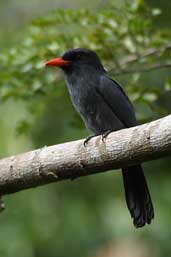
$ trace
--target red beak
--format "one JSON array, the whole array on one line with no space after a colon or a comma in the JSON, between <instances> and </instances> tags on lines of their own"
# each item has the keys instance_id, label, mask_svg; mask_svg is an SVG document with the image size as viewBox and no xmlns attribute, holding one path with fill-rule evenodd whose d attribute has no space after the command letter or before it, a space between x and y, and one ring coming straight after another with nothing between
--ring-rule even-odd
<instances>
[{"instance_id":1,"label":"red beak","mask_svg":"<svg viewBox=\"0 0 171 257\"><path fill-rule=\"evenodd\" d=\"M46 62L45 65L48 66L54 66L61 67L68 66L72 63L69 61L67 61L60 57L61 58L56 58Z\"/></svg>"}]
</instances>

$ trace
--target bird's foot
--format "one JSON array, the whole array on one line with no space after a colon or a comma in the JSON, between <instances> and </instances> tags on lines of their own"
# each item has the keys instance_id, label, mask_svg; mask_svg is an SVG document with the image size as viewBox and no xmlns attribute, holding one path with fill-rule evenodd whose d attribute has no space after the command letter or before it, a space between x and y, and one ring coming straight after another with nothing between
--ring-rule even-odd
<instances>
[{"instance_id":1,"label":"bird's foot","mask_svg":"<svg viewBox=\"0 0 171 257\"><path fill-rule=\"evenodd\" d=\"M100 134L94 134L96 135L91 135L86 138L84 142L84 146L86 146L90 140L91 139L94 137L98 136Z\"/></svg>"},{"instance_id":2,"label":"bird's foot","mask_svg":"<svg viewBox=\"0 0 171 257\"><path fill-rule=\"evenodd\" d=\"M114 131L111 130L109 130L105 132L102 134L102 141L104 142L108 135L112 132Z\"/></svg>"}]
</instances>

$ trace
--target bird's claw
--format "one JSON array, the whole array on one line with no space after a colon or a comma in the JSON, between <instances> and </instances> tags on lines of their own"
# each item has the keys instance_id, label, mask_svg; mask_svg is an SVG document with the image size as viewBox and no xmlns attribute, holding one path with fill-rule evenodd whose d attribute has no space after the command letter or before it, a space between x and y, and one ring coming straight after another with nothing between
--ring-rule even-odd
<instances>
[{"instance_id":1,"label":"bird's claw","mask_svg":"<svg viewBox=\"0 0 171 257\"><path fill-rule=\"evenodd\" d=\"M100 134L94 134L96 135L91 135L86 138L84 142L84 147L86 147L86 146L90 140L91 139L94 137L98 136Z\"/></svg>"},{"instance_id":2,"label":"bird's claw","mask_svg":"<svg viewBox=\"0 0 171 257\"><path fill-rule=\"evenodd\" d=\"M88 136L84 141L84 146L85 148L88 143L90 139L94 137L94 135L90 135L92 136Z\"/></svg>"},{"instance_id":3,"label":"bird's claw","mask_svg":"<svg viewBox=\"0 0 171 257\"><path fill-rule=\"evenodd\" d=\"M106 132L102 134L102 141L105 142L105 140L107 137L107 136L113 131L110 130L106 131Z\"/></svg>"},{"instance_id":4,"label":"bird's claw","mask_svg":"<svg viewBox=\"0 0 171 257\"><path fill-rule=\"evenodd\" d=\"M90 140L91 139L94 137L99 136L99 134L95 134L97 135L91 135L86 138L84 142L84 147L86 147L86 146ZM105 142L105 140L107 137L107 136L113 131L109 130L105 132L101 135L102 137L102 141Z\"/></svg>"}]
</instances>

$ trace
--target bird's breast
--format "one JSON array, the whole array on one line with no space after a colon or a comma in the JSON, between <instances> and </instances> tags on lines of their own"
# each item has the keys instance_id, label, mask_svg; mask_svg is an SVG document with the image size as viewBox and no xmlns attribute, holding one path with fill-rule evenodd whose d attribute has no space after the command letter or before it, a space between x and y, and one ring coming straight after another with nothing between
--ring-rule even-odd
<instances>
[{"instance_id":1,"label":"bird's breast","mask_svg":"<svg viewBox=\"0 0 171 257\"><path fill-rule=\"evenodd\" d=\"M91 80L87 81L87 85L84 79L84 83L72 83L72 81L67 81L67 84L68 88L71 98L73 104L78 113L80 114L84 121L87 128L96 134L98 133L102 133L109 130L117 130L123 128L123 124L118 119L109 107L102 98L97 92L95 87L94 86L94 81L92 86L91 84Z\"/></svg>"}]
</instances>

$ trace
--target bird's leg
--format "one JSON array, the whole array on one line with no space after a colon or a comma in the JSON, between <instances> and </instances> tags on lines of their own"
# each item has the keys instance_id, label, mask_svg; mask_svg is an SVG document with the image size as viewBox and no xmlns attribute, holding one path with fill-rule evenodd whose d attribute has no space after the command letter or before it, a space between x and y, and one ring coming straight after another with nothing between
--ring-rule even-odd
<instances>
[{"instance_id":1,"label":"bird's leg","mask_svg":"<svg viewBox=\"0 0 171 257\"><path fill-rule=\"evenodd\" d=\"M92 139L92 138L97 136L101 134L93 134L95 135L91 135L86 138L84 142L84 146L86 146L90 139Z\"/></svg>"},{"instance_id":2,"label":"bird's leg","mask_svg":"<svg viewBox=\"0 0 171 257\"><path fill-rule=\"evenodd\" d=\"M112 132L114 131L111 130L109 130L105 132L102 134L102 141L104 142L108 135Z\"/></svg>"}]
</instances>

